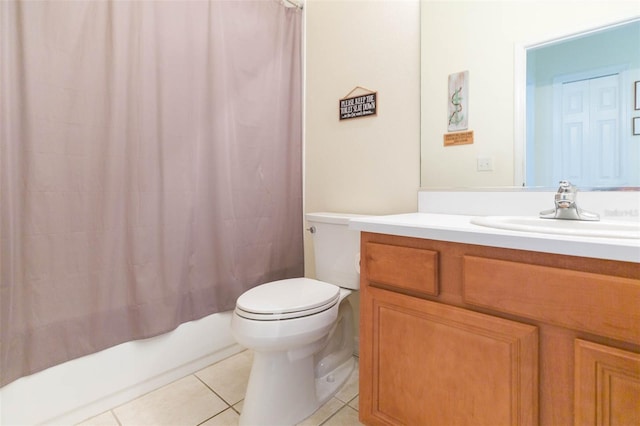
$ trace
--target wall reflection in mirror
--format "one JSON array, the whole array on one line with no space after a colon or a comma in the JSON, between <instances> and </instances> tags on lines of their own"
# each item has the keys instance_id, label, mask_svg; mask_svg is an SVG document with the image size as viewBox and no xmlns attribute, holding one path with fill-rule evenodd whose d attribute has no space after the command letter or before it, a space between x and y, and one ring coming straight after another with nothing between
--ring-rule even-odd
<instances>
[{"instance_id":1,"label":"wall reflection in mirror","mask_svg":"<svg viewBox=\"0 0 640 426\"><path fill-rule=\"evenodd\" d=\"M581 187L640 187L640 135L633 135L633 117L640 117L640 110L635 109L640 94L634 90L636 81L640 81L640 18L589 32L526 48L526 126L525 169L523 186L555 186L560 179L567 179Z\"/></svg>"}]
</instances>

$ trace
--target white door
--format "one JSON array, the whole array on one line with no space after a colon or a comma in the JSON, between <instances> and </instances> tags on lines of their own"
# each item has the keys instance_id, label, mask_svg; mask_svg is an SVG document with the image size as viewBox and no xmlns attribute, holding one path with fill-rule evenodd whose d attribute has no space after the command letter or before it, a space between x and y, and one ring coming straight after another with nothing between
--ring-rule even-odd
<instances>
[{"instance_id":1,"label":"white door","mask_svg":"<svg viewBox=\"0 0 640 426\"><path fill-rule=\"evenodd\" d=\"M555 137L561 141L557 146L554 164L554 180L567 179L579 186L587 187L598 186L615 186L625 181L623 142L621 127L620 74L615 74L577 81L561 83L561 111L560 120L555 126Z\"/></svg>"}]
</instances>

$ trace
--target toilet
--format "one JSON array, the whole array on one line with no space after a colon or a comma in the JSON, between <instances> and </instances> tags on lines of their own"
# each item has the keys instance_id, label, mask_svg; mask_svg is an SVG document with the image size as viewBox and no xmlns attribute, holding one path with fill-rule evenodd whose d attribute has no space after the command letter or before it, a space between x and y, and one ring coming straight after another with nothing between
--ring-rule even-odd
<instances>
[{"instance_id":1,"label":"toilet","mask_svg":"<svg viewBox=\"0 0 640 426\"><path fill-rule=\"evenodd\" d=\"M354 368L354 320L351 305L345 298L354 290L359 289L359 232L348 229L349 219L358 215L329 213L311 213L306 215L314 246L317 279L295 278L265 283L247 291L238 298L231 322L232 333L239 344L253 350L254 356L239 425L294 425L309 416L333 396L347 380Z\"/></svg>"}]
</instances>

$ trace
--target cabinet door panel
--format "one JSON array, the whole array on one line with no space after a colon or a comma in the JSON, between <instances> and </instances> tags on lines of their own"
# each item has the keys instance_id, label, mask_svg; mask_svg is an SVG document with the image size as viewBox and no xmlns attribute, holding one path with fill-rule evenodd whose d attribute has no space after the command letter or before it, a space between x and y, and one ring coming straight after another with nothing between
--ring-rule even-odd
<instances>
[{"instance_id":1,"label":"cabinet door panel","mask_svg":"<svg viewBox=\"0 0 640 426\"><path fill-rule=\"evenodd\" d=\"M370 327L372 337L371 346L361 347L361 394L360 407L362 419L373 424L441 425L520 425L537 423L537 329L531 326L412 297L403 296L382 290L369 288L366 309L372 314L365 327Z\"/></svg>"},{"instance_id":2,"label":"cabinet door panel","mask_svg":"<svg viewBox=\"0 0 640 426\"><path fill-rule=\"evenodd\" d=\"M575 425L640 425L640 354L622 350L577 339L575 343L576 366L575 377L575 404L576 410Z\"/></svg>"}]
</instances>

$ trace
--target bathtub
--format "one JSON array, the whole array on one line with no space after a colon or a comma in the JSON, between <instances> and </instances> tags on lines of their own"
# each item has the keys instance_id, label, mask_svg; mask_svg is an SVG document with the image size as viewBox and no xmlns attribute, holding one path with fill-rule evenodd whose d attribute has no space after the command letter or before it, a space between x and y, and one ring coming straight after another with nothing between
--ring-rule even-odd
<instances>
[{"instance_id":1,"label":"bathtub","mask_svg":"<svg viewBox=\"0 0 640 426\"><path fill-rule=\"evenodd\" d=\"M156 337L138 341L127 342L100 352L67 362L17 380L0 389L0 424L10 426L44 424L71 425L103 412L196 371L243 350L232 337L230 327L232 311L211 315L199 320L183 324L173 331Z\"/></svg>"}]
</instances>

